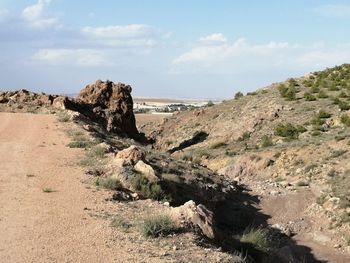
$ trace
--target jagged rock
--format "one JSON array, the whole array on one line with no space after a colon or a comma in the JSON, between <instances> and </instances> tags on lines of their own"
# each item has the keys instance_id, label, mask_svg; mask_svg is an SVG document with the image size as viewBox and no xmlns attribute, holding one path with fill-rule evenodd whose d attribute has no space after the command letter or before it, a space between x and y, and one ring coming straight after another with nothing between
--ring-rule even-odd
<instances>
[{"instance_id":1,"label":"jagged rock","mask_svg":"<svg viewBox=\"0 0 350 263\"><path fill-rule=\"evenodd\" d=\"M135 165L139 160L144 161L145 159L145 152L139 147L134 145L130 146L130 147L120 151L117 153L116 158L119 159L125 160L125 162L131 164L131 165Z\"/></svg>"},{"instance_id":2,"label":"jagged rock","mask_svg":"<svg viewBox=\"0 0 350 263\"><path fill-rule=\"evenodd\" d=\"M62 96L55 98L53 101L52 106L59 109L65 110L67 107L67 106L69 99L67 97L63 97Z\"/></svg>"},{"instance_id":3,"label":"jagged rock","mask_svg":"<svg viewBox=\"0 0 350 263\"><path fill-rule=\"evenodd\" d=\"M178 207L172 208L170 213L174 221L177 225L181 227L198 226L201 230L204 235L211 239L219 239L220 237L219 231L215 225L214 215L213 212L208 209L202 204L196 205L194 201L190 200L183 205Z\"/></svg>"},{"instance_id":4,"label":"jagged rock","mask_svg":"<svg viewBox=\"0 0 350 263\"><path fill-rule=\"evenodd\" d=\"M155 173L154 169L149 165L145 163L141 160L139 160L134 167L134 169L138 172L139 172L145 176L149 181L154 182L159 180Z\"/></svg>"},{"instance_id":5,"label":"jagged rock","mask_svg":"<svg viewBox=\"0 0 350 263\"><path fill-rule=\"evenodd\" d=\"M134 134L138 134L135 118L133 111L133 101L131 95L132 88L128 85L120 83L116 84L110 81L104 81L98 80L96 83L88 85L85 89L81 90L77 98L77 102L83 106L85 110L90 109L93 113L99 117L99 122L102 121L107 131L116 132L123 132L130 135Z\"/></svg>"}]
</instances>

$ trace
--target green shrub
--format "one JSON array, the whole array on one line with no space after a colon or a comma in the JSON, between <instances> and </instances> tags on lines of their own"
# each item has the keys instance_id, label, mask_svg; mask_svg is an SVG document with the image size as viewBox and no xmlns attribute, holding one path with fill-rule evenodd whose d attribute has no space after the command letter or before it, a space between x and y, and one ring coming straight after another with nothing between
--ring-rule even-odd
<instances>
[{"instance_id":1,"label":"green shrub","mask_svg":"<svg viewBox=\"0 0 350 263\"><path fill-rule=\"evenodd\" d=\"M318 98L328 98L328 97L327 93L323 90L320 90L318 94Z\"/></svg>"},{"instance_id":2,"label":"green shrub","mask_svg":"<svg viewBox=\"0 0 350 263\"><path fill-rule=\"evenodd\" d=\"M251 246L257 250L264 252L268 252L270 249L270 243L268 239L268 231L267 229L259 228L254 229L252 228L248 228L243 234L240 239L240 242L247 245Z\"/></svg>"},{"instance_id":3,"label":"green shrub","mask_svg":"<svg viewBox=\"0 0 350 263\"><path fill-rule=\"evenodd\" d=\"M330 118L331 116L331 114L327 112L326 111L321 109L318 113L319 114L317 114L319 118Z\"/></svg>"},{"instance_id":4,"label":"green shrub","mask_svg":"<svg viewBox=\"0 0 350 263\"><path fill-rule=\"evenodd\" d=\"M278 86L278 89L282 97L287 99L288 100L295 100L296 98L296 93L297 91L295 87L296 86L290 85L287 87L283 84L282 84Z\"/></svg>"},{"instance_id":5,"label":"green shrub","mask_svg":"<svg viewBox=\"0 0 350 263\"><path fill-rule=\"evenodd\" d=\"M310 92L313 93L319 93L320 91L320 90L317 86L313 86L310 88Z\"/></svg>"},{"instance_id":6,"label":"green shrub","mask_svg":"<svg viewBox=\"0 0 350 263\"><path fill-rule=\"evenodd\" d=\"M340 110L344 111L345 110L349 110L350 108L350 107L349 103L348 103L344 101L340 101L338 105L340 109Z\"/></svg>"},{"instance_id":7,"label":"green shrub","mask_svg":"<svg viewBox=\"0 0 350 263\"><path fill-rule=\"evenodd\" d=\"M245 132L236 140L239 141L245 141L249 140L250 136L250 133L249 132Z\"/></svg>"},{"instance_id":8,"label":"green shrub","mask_svg":"<svg viewBox=\"0 0 350 263\"><path fill-rule=\"evenodd\" d=\"M210 99L206 105L206 107L210 107L214 106L214 104Z\"/></svg>"},{"instance_id":9,"label":"green shrub","mask_svg":"<svg viewBox=\"0 0 350 263\"><path fill-rule=\"evenodd\" d=\"M68 113L66 112L59 112L57 115L57 120L60 122L66 122L70 121L70 117Z\"/></svg>"},{"instance_id":10,"label":"green shrub","mask_svg":"<svg viewBox=\"0 0 350 263\"><path fill-rule=\"evenodd\" d=\"M156 200L166 200L170 201L171 197L164 192L159 184L151 182L145 177L141 174L137 174L131 179L131 183L133 187L142 197L146 198L150 198Z\"/></svg>"},{"instance_id":11,"label":"green shrub","mask_svg":"<svg viewBox=\"0 0 350 263\"><path fill-rule=\"evenodd\" d=\"M95 184L96 186L100 186L106 189L113 190L120 190L122 189L122 185L119 180L113 177L101 178L100 177L96 179Z\"/></svg>"},{"instance_id":12,"label":"green shrub","mask_svg":"<svg viewBox=\"0 0 350 263\"><path fill-rule=\"evenodd\" d=\"M107 156L105 156L107 152L106 148L101 146L96 146L91 149L91 154L96 157L100 158L104 158Z\"/></svg>"},{"instance_id":13,"label":"green shrub","mask_svg":"<svg viewBox=\"0 0 350 263\"><path fill-rule=\"evenodd\" d=\"M308 101L316 101L317 99L315 96L308 92L305 92L304 95L305 100Z\"/></svg>"},{"instance_id":14,"label":"green shrub","mask_svg":"<svg viewBox=\"0 0 350 263\"><path fill-rule=\"evenodd\" d=\"M124 219L119 216L115 216L112 220L110 224L110 226L116 228L120 229L125 232L130 228L130 224L127 223Z\"/></svg>"},{"instance_id":15,"label":"green shrub","mask_svg":"<svg viewBox=\"0 0 350 263\"><path fill-rule=\"evenodd\" d=\"M236 93L234 97L235 100L237 100L244 96L242 92L241 93L240 91Z\"/></svg>"},{"instance_id":16,"label":"green shrub","mask_svg":"<svg viewBox=\"0 0 350 263\"><path fill-rule=\"evenodd\" d=\"M264 135L261 140L261 146L265 148L266 147L272 146L274 145L271 137L266 135Z\"/></svg>"},{"instance_id":17,"label":"green shrub","mask_svg":"<svg viewBox=\"0 0 350 263\"><path fill-rule=\"evenodd\" d=\"M339 93L339 98L346 98L349 96L343 91L341 91L340 95Z\"/></svg>"},{"instance_id":18,"label":"green shrub","mask_svg":"<svg viewBox=\"0 0 350 263\"><path fill-rule=\"evenodd\" d=\"M175 232L176 228L175 225L169 216L165 215L159 215L157 216L153 216L145 219L143 223L140 225L139 229L142 235L146 237L153 237L153 238L161 236L165 236Z\"/></svg>"},{"instance_id":19,"label":"green shrub","mask_svg":"<svg viewBox=\"0 0 350 263\"><path fill-rule=\"evenodd\" d=\"M254 96L258 94L257 92L249 92L248 91L247 96Z\"/></svg>"},{"instance_id":20,"label":"green shrub","mask_svg":"<svg viewBox=\"0 0 350 263\"><path fill-rule=\"evenodd\" d=\"M282 123L278 125L275 130L275 135L283 137L289 139L297 139L299 135L299 133L298 128L297 128L290 123L284 124L283 125Z\"/></svg>"},{"instance_id":21,"label":"green shrub","mask_svg":"<svg viewBox=\"0 0 350 263\"><path fill-rule=\"evenodd\" d=\"M349 127L350 125L350 116L346 114L342 114L344 115L341 115L341 123L342 123L347 126Z\"/></svg>"}]
</instances>

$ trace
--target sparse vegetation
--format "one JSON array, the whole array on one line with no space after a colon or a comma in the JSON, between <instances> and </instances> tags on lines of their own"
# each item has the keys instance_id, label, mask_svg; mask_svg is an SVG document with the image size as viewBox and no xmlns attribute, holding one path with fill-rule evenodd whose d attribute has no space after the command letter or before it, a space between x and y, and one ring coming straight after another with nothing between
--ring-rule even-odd
<instances>
[{"instance_id":1,"label":"sparse vegetation","mask_svg":"<svg viewBox=\"0 0 350 263\"><path fill-rule=\"evenodd\" d=\"M235 94L234 99L237 100L244 96L242 92L239 91Z\"/></svg>"},{"instance_id":2,"label":"sparse vegetation","mask_svg":"<svg viewBox=\"0 0 350 263\"><path fill-rule=\"evenodd\" d=\"M305 100L308 101L316 101L317 99L315 96L308 92L305 92L304 95L303 94Z\"/></svg>"},{"instance_id":3,"label":"sparse vegetation","mask_svg":"<svg viewBox=\"0 0 350 263\"><path fill-rule=\"evenodd\" d=\"M95 181L95 186L99 186L105 188L105 189L114 190L120 190L122 189L122 185L118 179L113 177L105 177L107 178L97 177Z\"/></svg>"},{"instance_id":4,"label":"sparse vegetation","mask_svg":"<svg viewBox=\"0 0 350 263\"><path fill-rule=\"evenodd\" d=\"M265 252L265 253L269 251L270 249L270 243L268 239L268 231L267 229L259 228L248 228L243 234L240 239L240 242L249 246L250 246L259 251Z\"/></svg>"},{"instance_id":5,"label":"sparse vegetation","mask_svg":"<svg viewBox=\"0 0 350 263\"><path fill-rule=\"evenodd\" d=\"M286 138L287 139L293 140L298 138L300 132L304 131L305 127L304 129L300 128L303 126L297 128L290 123L283 124L281 123L276 127L275 131L275 135Z\"/></svg>"},{"instance_id":6,"label":"sparse vegetation","mask_svg":"<svg viewBox=\"0 0 350 263\"><path fill-rule=\"evenodd\" d=\"M41 189L43 190L42 191L45 193L51 193L55 191L51 188L49 187L45 187Z\"/></svg>"},{"instance_id":7,"label":"sparse vegetation","mask_svg":"<svg viewBox=\"0 0 350 263\"><path fill-rule=\"evenodd\" d=\"M172 233L176 230L176 228L173 222L169 216L165 215L159 215L157 216L153 216L145 219L143 223L140 225L139 229L142 235L146 237L152 237L154 238L168 235Z\"/></svg>"},{"instance_id":8,"label":"sparse vegetation","mask_svg":"<svg viewBox=\"0 0 350 263\"><path fill-rule=\"evenodd\" d=\"M70 121L70 117L68 113L63 111L61 113L60 111L57 115L57 120L60 122L66 122Z\"/></svg>"},{"instance_id":9,"label":"sparse vegetation","mask_svg":"<svg viewBox=\"0 0 350 263\"><path fill-rule=\"evenodd\" d=\"M160 185L156 183L150 182L147 178L140 174L136 174L132 179L131 182L133 187L142 197L146 198L150 198L156 200L164 200L171 201L171 197L163 191Z\"/></svg>"},{"instance_id":10,"label":"sparse vegetation","mask_svg":"<svg viewBox=\"0 0 350 263\"><path fill-rule=\"evenodd\" d=\"M127 223L124 218L123 218L119 216L114 216L110 224L111 227L117 228L125 232L130 228L130 224Z\"/></svg>"},{"instance_id":11,"label":"sparse vegetation","mask_svg":"<svg viewBox=\"0 0 350 263\"><path fill-rule=\"evenodd\" d=\"M250 133L249 132L245 132L236 140L240 142L242 141L246 141L249 140L250 136Z\"/></svg>"},{"instance_id":12,"label":"sparse vegetation","mask_svg":"<svg viewBox=\"0 0 350 263\"><path fill-rule=\"evenodd\" d=\"M287 100L291 101L296 99L296 95L297 91L295 85L291 84L290 84L287 86L286 86L283 84L282 84L278 86L278 89L282 97L286 99Z\"/></svg>"},{"instance_id":13,"label":"sparse vegetation","mask_svg":"<svg viewBox=\"0 0 350 263\"><path fill-rule=\"evenodd\" d=\"M350 127L350 116L346 114L342 114L341 117L341 123L342 123L347 126Z\"/></svg>"},{"instance_id":14,"label":"sparse vegetation","mask_svg":"<svg viewBox=\"0 0 350 263\"><path fill-rule=\"evenodd\" d=\"M271 137L266 135L264 135L261 140L261 146L265 148L265 147L269 147L274 145Z\"/></svg>"}]
</instances>

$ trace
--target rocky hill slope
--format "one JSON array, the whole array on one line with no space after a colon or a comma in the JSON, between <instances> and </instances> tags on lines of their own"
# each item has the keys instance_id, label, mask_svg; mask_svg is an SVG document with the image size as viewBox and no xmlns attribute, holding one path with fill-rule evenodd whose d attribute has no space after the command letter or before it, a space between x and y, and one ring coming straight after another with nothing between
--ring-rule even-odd
<instances>
[{"instance_id":1,"label":"rocky hill slope","mask_svg":"<svg viewBox=\"0 0 350 263\"><path fill-rule=\"evenodd\" d=\"M338 235L336 247L342 245L344 250L348 250L350 239L349 225L350 219L350 164L349 160L350 140L350 64L346 64L325 70L312 73L303 77L290 79L284 82L274 84L243 96L238 93L234 99L212 106L193 110L176 114L166 119L155 129L153 124L141 128L154 142L154 146L161 151L166 151L176 158L207 167L214 171L231 179L249 185L255 193L261 195L284 196L288 192L310 192L312 196L309 209L315 209L325 215L327 223L323 224L321 228L329 228L334 235Z\"/></svg>"}]
</instances>

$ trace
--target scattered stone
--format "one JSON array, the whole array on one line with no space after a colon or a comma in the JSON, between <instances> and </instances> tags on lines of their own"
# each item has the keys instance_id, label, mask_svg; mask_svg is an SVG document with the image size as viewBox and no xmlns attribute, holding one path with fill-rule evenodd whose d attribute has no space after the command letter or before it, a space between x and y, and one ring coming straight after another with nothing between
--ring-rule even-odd
<instances>
[{"instance_id":1,"label":"scattered stone","mask_svg":"<svg viewBox=\"0 0 350 263\"><path fill-rule=\"evenodd\" d=\"M133 145L128 148L118 152L116 156L117 159L121 159L125 161L129 164L134 165L139 161L145 161L145 153L140 147Z\"/></svg>"},{"instance_id":2,"label":"scattered stone","mask_svg":"<svg viewBox=\"0 0 350 263\"><path fill-rule=\"evenodd\" d=\"M152 167L141 160L140 159L134 167L134 169L138 172L139 172L145 176L149 181L154 182L158 181L159 179L156 175L154 170Z\"/></svg>"}]
</instances>

